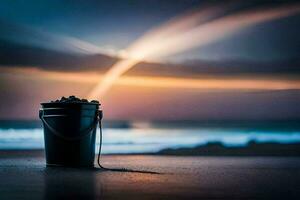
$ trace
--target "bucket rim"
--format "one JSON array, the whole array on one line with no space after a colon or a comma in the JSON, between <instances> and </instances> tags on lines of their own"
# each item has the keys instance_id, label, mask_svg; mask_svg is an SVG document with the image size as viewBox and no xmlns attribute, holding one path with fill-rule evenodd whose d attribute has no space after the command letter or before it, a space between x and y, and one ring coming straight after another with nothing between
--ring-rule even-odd
<instances>
[{"instance_id":1,"label":"bucket rim","mask_svg":"<svg viewBox=\"0 0 300 200\"><path fill-rule=\"evenodd\" d=\"M71 103L61 102L42 102L40 103L42 106L47 105L94 105L98 106L102 105L100 103L86 102L75 102Z\"/></svg>"}]
</instances>

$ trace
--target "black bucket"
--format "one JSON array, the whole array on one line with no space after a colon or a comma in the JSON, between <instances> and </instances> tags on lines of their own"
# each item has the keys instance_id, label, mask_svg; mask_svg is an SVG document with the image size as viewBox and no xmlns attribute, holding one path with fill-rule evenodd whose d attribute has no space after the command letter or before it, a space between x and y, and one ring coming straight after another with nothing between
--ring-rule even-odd
<instances>
[{"instance_id":1,"label":"black bucket","mask_svg":"<svg viewBox=\"0 0 300 200\"><path fill-rule=\"evenodd\" d=\"M96 132L97 125L102 116L102 112L99 108L99 103L41 103L42 107L39 112L39 116L43 123L44 131L45 153L47 166L58 166L81 167L94 167L95 148Z\"/></svg>"}]
</instances>

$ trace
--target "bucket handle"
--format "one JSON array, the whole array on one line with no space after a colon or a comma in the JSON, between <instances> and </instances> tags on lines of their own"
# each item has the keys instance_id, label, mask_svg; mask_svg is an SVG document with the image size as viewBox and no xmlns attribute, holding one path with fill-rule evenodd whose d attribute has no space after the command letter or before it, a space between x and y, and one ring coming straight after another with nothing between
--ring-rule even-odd
<instances>
[{"instance_id":1,"label":"bucket handle","mask_svg":"<svg viewBox=\"0 0 300 200\"><path fill-rule=\"evenodd\" d=\"M96 128L99 120L103 117L99 116L99 114L102 115L102 114L101 110L97 112L97 114L93 123L87 128L79 132L83 132L83 134L79 136L75 137L67 137L63 135L49 124L45 119L43 114L43 110L39 110L39 116L40 118L50 131L56 135L57 136L62 138L66 140L77 140L82 138L83 137L84 137L94 129ZM61 117L65 117L68 115L55 115L56 117L61 116Z\"/></svg>"}]
</instances>

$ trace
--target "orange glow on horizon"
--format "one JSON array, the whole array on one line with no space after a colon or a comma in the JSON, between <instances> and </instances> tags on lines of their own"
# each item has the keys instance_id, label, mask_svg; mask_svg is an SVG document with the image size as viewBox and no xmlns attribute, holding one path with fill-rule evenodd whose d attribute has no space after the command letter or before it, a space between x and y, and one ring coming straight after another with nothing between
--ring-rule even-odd
<instances>
[{"instance_id":1,"label":"orange glow on horizon","mask_svg":"<svg viewBox=\"0 0 300 200\"><path fill-rule=\"evenodd\" d=\"M266 79L249 77L240 78L232 77L206 77L195 79L197 78L168 77L135 76L123 76L117 80L115 84L120 86L141 87L145 87L179 89L207 89L248 90L277 90L300 89L300 80L279 79L275 77L270 77ZM4 68L0 69L1 75L8 76L15 76L18 78L41 80L58 81L62 82L87 83L94 84L103 79L103 76L94 73L72 72L52 72L41 70L34 68L19 68Z\"/></svg>"}]
</instances>

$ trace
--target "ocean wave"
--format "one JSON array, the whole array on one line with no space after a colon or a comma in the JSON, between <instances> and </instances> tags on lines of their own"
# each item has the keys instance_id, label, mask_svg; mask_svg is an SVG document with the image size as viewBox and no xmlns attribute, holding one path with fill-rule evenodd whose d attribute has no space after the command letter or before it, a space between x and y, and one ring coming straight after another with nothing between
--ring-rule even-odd
<instances>
[{"instance_id":1,"label":"ocean wave","mask_svg":"<svg viewBox=\"0 0 300 200\"><path fill-rule=\"evenodd\" d=\"M255 130L256 131L242 129L238 130L200 128L196 129L165 129L151 128L143 129L139 128L125 129L112 129L108 128L104 129L103 140L103 153L135 153L156 152L163 149L168 148L194 147L200 145L205 145L212 142L218 142L228 147L237 146L246 146L251 140L259 143L269 142L286 143L291 143L300 142L300 131L281 132L277 131ZM0 149L44 149L43 129L0 129ZM97 131L96 145L98 149L99 143L99 134Z\"/></svg>"}]
</instances>

